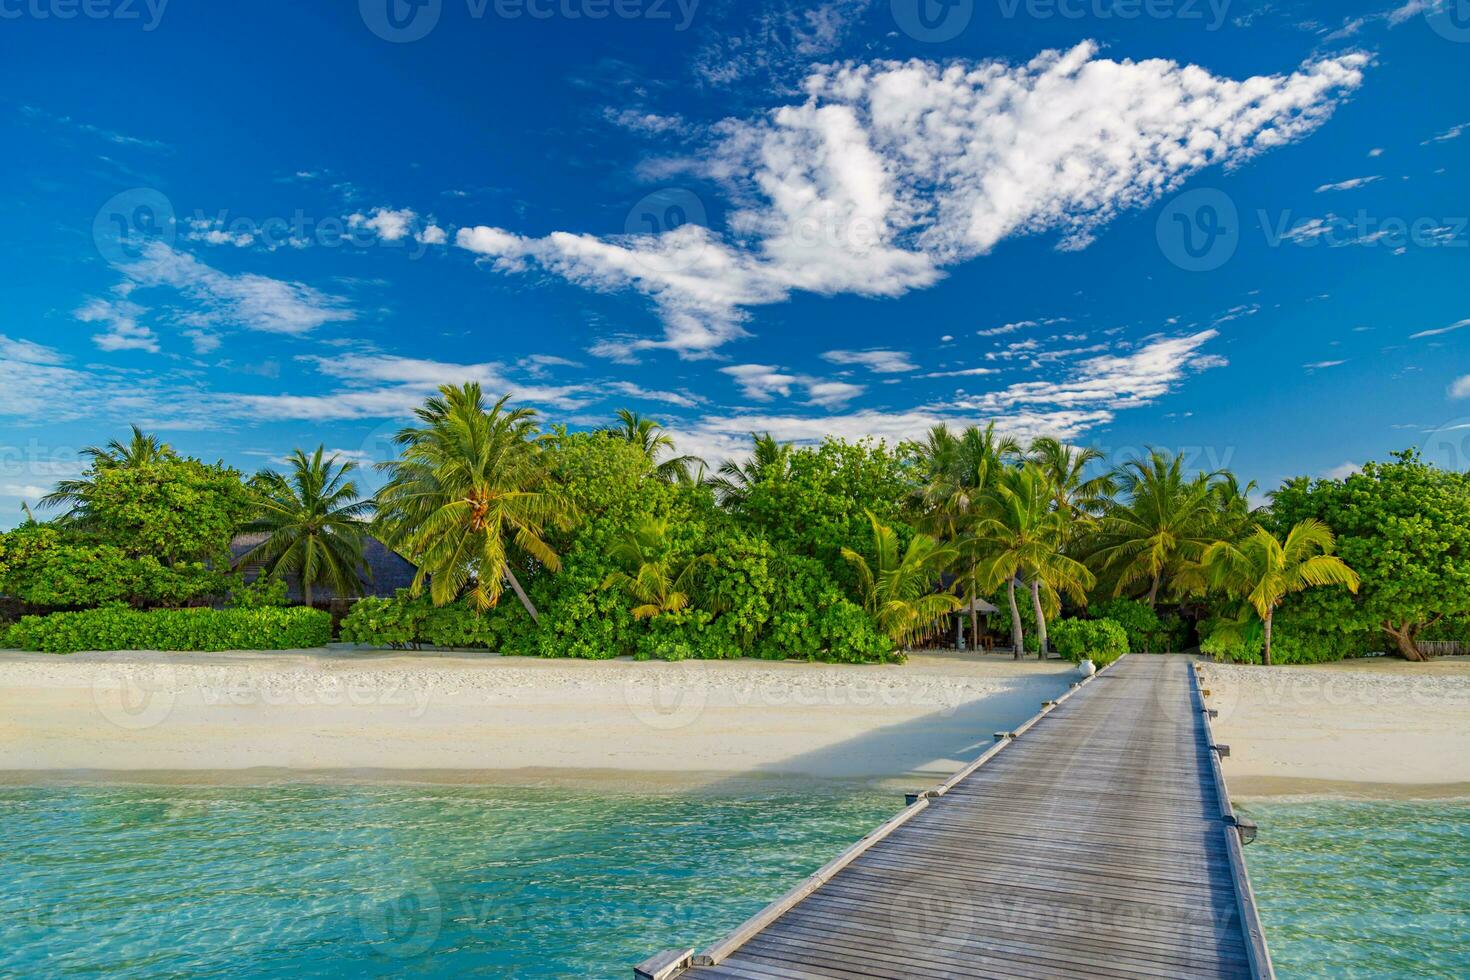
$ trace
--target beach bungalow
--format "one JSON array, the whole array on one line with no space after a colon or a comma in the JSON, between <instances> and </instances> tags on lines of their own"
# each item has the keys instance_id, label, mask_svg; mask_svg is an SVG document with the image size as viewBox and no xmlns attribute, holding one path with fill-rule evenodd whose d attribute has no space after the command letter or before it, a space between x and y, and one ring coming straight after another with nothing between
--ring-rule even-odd
<instances>
[{"instance_id":1,"label":"beach bungalow","mask_svg":"<svg viewBox=\"0 0 1470 980\"><path fill-rule=\"evenodd\" d=\"M364 539L363 566L360 573L363 596L392 597L398 590L410 587L417 572L416 566L375 538L369 536ZM266 539L266 533L240 533L231 542L232 561L247 583L255 581L261 573L262 563L256 561L241 565L241 559ZM337 599L358 598L353 596L337 597L328 583L313 584L313 604L325 604ZM304 602L304 596L299 577L290 575L287 579L289 599L294 603Z\"/></svg>"}]
</instances>

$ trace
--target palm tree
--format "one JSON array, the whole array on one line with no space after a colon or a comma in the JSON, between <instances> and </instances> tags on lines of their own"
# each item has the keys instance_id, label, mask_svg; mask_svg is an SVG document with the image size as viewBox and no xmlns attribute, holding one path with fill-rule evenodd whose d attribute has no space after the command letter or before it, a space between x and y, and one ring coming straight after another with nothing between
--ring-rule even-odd
<instances>
[{"instance_id":1,"label":"palm tree","mask_svg":"<svg viewBox=\"0 0 1470 980\"><path fill-rule=\"evenodd\" d=\"M1053 437L1041 437L1033 440L1026 458L1039 466L1053 489L1055 508L1076 520L1101 515L1117 491L1117 485L1111 473L1087 478L1086 473L1088 466L1104 458L1103 453L1095 448L1077 448L1068 446Z\"/></svg>"},{"instance_id":2,"label":"palm tree","mask_svg":"<svg viewBox=\"0 0 1470 980\"><path fill-rule=\"evenodd\" d=\"M245 530L265 533L268 537L240 559L240 564L263 562L263 575L300 577L305 605L311 606L313 585L328 584L339 598L361 592L365 519L372 503L361 499L356 483L350 478L357 468L353 462L340 462L337 454L325 459L322 445L310 457L297 448L287 460L290 470L288 475L263 469L252 482L259 498L260 514Z\"/></svg>"},{"instance_id":3,"label":"palm tree","mask_svg":"<svg viewBox=\"0 0 1470 980\"><path fill-rule=\"evenodd\" d=\"M957 556L955 547L943 545L929 535L916 534L904 552L900 554L897 534L868 511L874 541L875 561L871 566L865 557L848 548L842 548L842 555L855 569L866 609L874 618L879 628L896 643L907 648L913 641L942 617L961 607L961 601L951 593L936 591L936 585Z\"/></svg>"},{"instance_id":4,"label":"palm tree","mask_svg":"<svg viewBox=\"0 0 1470 980\"><path fill-rule=\"evenodd\" d=\"M447 605L467 590L473 607L483 611L498 605L505 583L511 586L534 621L540 618L512 569L514 555L526 557L551 570L560 570L560 558L543 538L548 528L569 529L576 509L550 478L538 439L534 410L508 408L504 397L487 412L480 385L470 382L461 387L445 386L414 413L422 425L403 429L394 439L401 448L400 458L381 465L391 476L377 497L378 523L384 540L420 566L411 589L420 595L427 580L434 604Z\"/></svg>"},{"instance_id":5,"label":"palm tree","mask_svg":"<svg viewBox=\"0 0 1470 980\"><path fill-rule=\"evenodd\" d=\"M119 440L111 440L103 447L92 446L82 449L80 455L92 461L81 479L58 481L53 492L40 499L39 505L45 508L68 507L68 511L60 517L60 521L85 522L85 500L94 488L94 477L102 471L114 469L134 469L154 463L178 458L171 447L153 435L144 433L138 425L132 425L130 439L125 443Z\"/></svg>"},{"instance_id":6,"label":"palm tree","mask_svg":"<svg viewBox=\"0 0 1470 980\"><path fill-rule=\"evenodd\" d=\"M967 535L981 509L990 482L1005 466L1005 457L1019 455L1020 447L1014 440L997 436L993 422L983 428L969 426L957 437L942 423L931 429L925 443L919 446L917 455L924 482L914 495L921 527L941 540L959 546L963 555L970 616L970 635L973 643L978 634L978 561L975 548L967 547Z\"/></svg>"},{"instance_id":7,"label":"palm tree","mask_svg":"<svg viewBox=\"0 0 1470 980\"><path fill-rule=\"evenodd\" d=\"M1198 559L1216 538L1219 474L1200 474L1191 480L1183 477L1183 454L1172 456L1154 449L1146 460L1132 460L1116 474L1123 501L1115 501L1102 517L1093 558L1100 568L1116 576L1115 596L1132 586L1148 582L1147 603L1154 607L1161 591Z\"/></svg>"},{"instance_id":8,"label":"palm tree","mask_svg":"<svg viewBox=\"0 0 1470 980\"><path fill-rule=\"evenodd\" d=\"M752 433L753 447L749 460L744 465L729 459L721 464L715 477L709 479L709 485L714 491L720 503L731 510L737 510L743 505L752 489L761 482L784 480L789 475L792 445L780 443L768 432L763 434Z\"/></svg>"},{"instance_id":9,"label":"palm tree","mask_svg":"<svg viewBox=\"0 0 1470 980\"><path fill-rule=\"evenodd\" d=\"M668 520L648 519L609 549L609 556L635 571L616 571L607 576L601 588L620 588L638 604L630 611L636 620L684 610L693 602L702 570L715 564L714 556L706 554L681 559L671 555L668 540Z\"/></svg>"},{"instance_id":10,"label":"palm tree","mask_svg":"<svg viewBox=\"0 0 1470 980\"><path fill-rule=\"evenodd\" d=\"M984 557L980 565L981 578L991 589L1005 582L1011 615L1013 652L1016 660L1022 657L1024 638L1015 592L1018 579L1029 579L1041 655L1045 657L1047 640L1045 612L1042 601L1042 588L1069 595L1084 604L1086 591L1096 583L1088 568L1061 551L1068 533L1068 516L1054 507L1055 491L1038 465L1029 462L1021 468L1004 472L994 487L986 516L977 523L975 546Z\"/></svg>"},{"instance_id":11,"label":"palm tree","mask_svg":"<svg viewBox=\"0 0 1470 980\"><path fill-rule=\"evenodd\" d=\"M664 482L688 482L691 469L694 465L704 466L703 461L693 455L675 455L661 462L659 458L665 454L675 452L674 439L664 431L662 425L627 409L617 411L618 423L601 430L605 434L637 446L654 467L656 476Z\"/></svg>"},{"instance_id":12,"label":"palm tree","mask_svg":"<svg viewBox=\"0 0 1470 980\"><path fill-rule=\"evenodd\" d=\"M1202 563L1214 585L1232 597L1246 600L1260 618L1264 628L1263 660L1266 667L1271 665L1272 628L1274 612L1286 596L1313 587L1336 585L1345 586L1356 595L1360 582L1359 575L1333 554L1335 539L1330 529L1320 521L1310 518L1296 524L1287 534L1284 543L1260 525L1241 542L1219 541L1210 546L1203 555Z\"/></svg>"}]
</instances>

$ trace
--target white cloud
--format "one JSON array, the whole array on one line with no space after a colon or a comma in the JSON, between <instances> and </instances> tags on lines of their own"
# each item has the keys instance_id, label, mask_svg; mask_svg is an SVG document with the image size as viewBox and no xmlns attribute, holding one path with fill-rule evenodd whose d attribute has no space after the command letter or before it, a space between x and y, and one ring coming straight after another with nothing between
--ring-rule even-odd
<instances>
[{"instance_id":1,"label":"white cloud","mask_svg":"<svg viewBox=\"0 0 1470 980\"><path fill-rule=\"evenodd\" d=\"M1038 321L1027 320L1005 324L999 327L978 330L975 335L981 337L993 337L1007 335L1021 330L1038 326Z\"/></svg>"},{"instance_id":2,"label":"white cloud","mask_svg":"<svg viewBox=\"0 0 1470 980\"><path fill-rule=\"evenodd\" d=\"M347 221L350 227L369 229L385 241L398 241L410 234L416 218L415 212L409 209L393 209L380 207L373 210L370 214L356 213L348 216Z\"/></svg>"},{"instance_id":3,"label":"white cloud","mask_svg":"<svg viewBox=\"0 0 1470 980\"><path fill-rule=\"evenodd\" d=\"M970 377L998 374L1000 369L980 367L973 368L934 372L919 375L920 378L929 379L957 377Z\"/></svg>"},{"instance_id":4,"label":"white cloud","mask_svg":"<svg viewBox=\"0 0 1470 980\"><path fill-rule=\"evenodd\" d=\"M1347 362L1344 360L1324 360L1303 365L1305 369L1312 370L1325 369L1339 366Z\"/></svg>"},{"instance_id":5,"label":"white cloud","mask_svg":"<svg viewBox=\"0 0 1470 980\"><path fill-rule=\"evenodd\" d=\"M138 323L138 317L145 312L144 308L125 298L110 300L94 298L75 311L74 318L85 323L99 323L105 326L104 332L92 336L93 343L103 351L136 350L157 353L159 349L156 335L152 329Z\"/></svg>"},{"instance_id":6,"label":"white cloud","mask_svg":"<svg viewBox=\"0 0 1470 980\"><path fill-rule=\"evenodd\" d=\"M776 395L789 398L796 387L806 389L808 404L830 407L843 405L864 392L865 386L802 375L785 373L775 365L745 364L721 368L721 372L735 379L745 396L757 401L769 401Z\"/></svg>"},{"instance_id":7,"label":"white cloud","mask_svg":"<svg viewBox=\"0 0 1470 980\"><path fill-rule=\"evenodd\" d=\"M198 308L180 317L183 323L195 328L236 327L276 334L305 334L329 322L348 321L355 317L340 297L328 295L302 283L284 281L252 273L226 274L162 242L150 242L139 260L123 267L123 272L136 287L171 287L195 302Z\"/></svg>"},{"instance_id":8,"label":"white cloud","mask_svg":"<svg viewBox=\"0 0 1470 980\"><path fill-rule=\"evenodd\" d=\"M811 381L807 387L809 404L825 407L832 407L844 405L864 392L865 386L836 381Z\"/></svg>"},{"instance_id":9,"label":"white cloud","mask_svg":"<svg viewBox=\"0 0 1470 980\"><path fill-rule=\"evenodd\" d=\"M864 367L874 373L900 373L914 371L918 369L906 352L878 349L877 350L855 351L834 350L821 354L822 358L832 363L847 366L852 365Z\"/></svg>"},{"instance_id":10,"label":"white cloud","mask_svg":"<svg viewBox=\"0 0 1470 980\"><path fill-rule=\"evenodd\" d=\"M783 373L776 366L756 364L745 364L721 368L721 372L734 378L744 394L749 398L760 401L769 401L776 394L789 398L793 386L799 384L801 379L797 376Z\"/></svg>"},{"instance_id":11,"label":"white cloud","mask_svg":"<svg viewBox=\"0 0 1470 980\"><path fill-rule=\"evenodd\" d=\"M1391 27L1396 27L1409 20L1421 14L1438 10L1443 4L1445 0L1407 0L1402 5L1389 11L1386 16Z\"/></svg>"},{"instance_id":12,"label":"white cloud","mask_svg":"<svg viewBox=\"0 0 1470 980\"><path fill-rule=\"evenodd\" d=\"M634 383L623 381L608 382L606 386L612 390L632 398L666 403L685 408L695 408L705 400L689 392L678 392L647 389Z\"/></svg>"},{"instance_id":13,"label":"white cloud","mask_svg":"<svg viewBox=\"0 0 1470 980\"><path fill-rule=\"evenodd\" d=\"M0 333L0 361L49 366L61 365L67 360L66 356L55 349L23 339L13 339Z\"/></svg>"},{"instance_id":14,"label":"white cloud","mask_svg":"<svg viewBox=\"0 0 1470 980\"><path fill-rule=\"evenodd\" d=\"M1454 126L1444 132L1424 141L1421 145L1428 145L1452 141L1461 137L1470 127L1469 123Z\"/></svg>"},{"instance_id":15,"label":"white cloud","mask_svg":"<svg viewBox=\"0 0 1470 980\"><path fill-rule=\"evenodd\" d=\"M1411 335L1410 339L1419 339L1446 334L1466 328L1470 326L1470 319L1465 319L1445 327L1422 330Z\"/></svg>"},{"instance_id":16,"label":"white cloud","mask_svg":"<svg viewBox=\"0 0 1470 980\"><path fill-rule=\"evenodd\" d=\"M548 386L520 383L508 378L503 365L497 363L461 364L389 355L348 354L339 356L302 358L324 376L342 381L341 387L324 395L268 395L240 394L226 396L245 410L245 417L269 420L294 419L323 420L406 417L441 385L478 381L492 400L509 395L519 404L544 405L565 409L581 408L597 400L585 386Z\"/></svg>"},{"instance_id":17,"label":"white cloud","mask_svg":"<svg viewBox=\"0 0 1470 980\"><path fill-rule=\"evenodd\" d=\"M723 181L736 204L725 236L691 223L660 235L603 237L562 232L530 239L490 226L460 229L456 242L504 272L521 272L534 263L578 285L603 291L633 289L651 298L665 325L662 338L614 337L593 348L597 354L629 360L642 350L667 349L696 358L742 336L749 307L785 301L795 291L889 297L934 284L946 267L984 254L1009 237L1059 230L1064 248L1085 247L1099 227L1123 210L1145 206L1208 165L1238 166L1257 154L1303 137L1329 117L1340 99L1361 85L1368 57L1355 53L1308 63L1294 74L1231 80L1166 60L1116 61L1097 58L1098 45L1087 41L1068 51L1046 51L1027 63L850 62L816 67L805 83L806 101L777 109L755 121L726 121L709 153L705 176Z\"/></svg>"},{"instance_id":18,"label":"white cloud","mask_svg":"<svg viewBox=\"0 0 1470 980\"><path fill-rule=\"evenodd\" d=\"M1070 370L1069 376L1059 381L1036 381L1016 383L1004 389L961 400L955 407L960 410L997 415L1025 406L1046 406L1053 409L1094 409L1103 416L1100 421L1110 420L1115 410L1147 405L1164 396L1188 374L1226 365L1222 357L1200 353L1200 348L1219 335L1214 329L1187 335L1155 338L1133 352L1121 355L1104 355L1079 361Z\"/></svg>"},{"instance_id":19,"label":"white cloud","mask_svg":"<svg viewBox=\"0 0 1470 980\"><path fill-rule=\"evenodd\" d=\"M1457 379L1450 385L1449 392L1449 397L1457 399L1466 398L1470 398L1470 375L1466 375Z\"/></svg>"},{"instance_id":20,"label":"white cloud","mask_svg":"<svg viewBox=\"0 0 1470 980\"><path fill-rule=\"evenodd\" d=\"M1324 474L1324 478L1330 480L1344 480L1353 475L1361 471L1361 465L1350 461L1347 461L1330 469Z\"/></svg>"},{"instance_id":21,"label":"white cloud","mask_svg":"<svg viewBox=\"0 0 1470 980\"><path fill-rule=\"evenodd\" d=\"M1343 191L1355 189L1374 183L1382 179L1381 175L1376 175L1345 180L1340 182L1321 185L1316 189L1316 193Z\"/></svg>"}]
</instances>

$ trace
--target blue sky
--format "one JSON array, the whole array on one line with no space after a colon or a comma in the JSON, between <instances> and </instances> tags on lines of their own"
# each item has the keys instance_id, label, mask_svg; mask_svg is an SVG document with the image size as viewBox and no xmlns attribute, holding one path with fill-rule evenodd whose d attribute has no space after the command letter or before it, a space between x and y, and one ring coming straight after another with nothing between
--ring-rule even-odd
<instances>
[{"instance_id":1,"label":"blue sky","mask_svg":"<svg viewBox=\"0 0 1470 980\"><path fill-rule=\"evenodd\" d=\"M625 406L667 422L685 448L714 458L737 451L753 428L792 438L919 435L932 422L995 421L1022 437L1048 432L1122 456L1147 444L1188 450L1201 468L1227 465L1268 487L1293 474L1324 475L1411 444L1461 468L1470 427L1470 13L1464 0L1256 2L1240 0L900 0L365 0L327 4L0 0L0 174L11 233L0 242L5 321L0 327L0 522L14 523L19 502L78 469L77 450L145 424L185 451L254 470L301 444L381 460L388 436L435 384L473 378L574 427L597 425Z\"/></svg>"}]
</instances>

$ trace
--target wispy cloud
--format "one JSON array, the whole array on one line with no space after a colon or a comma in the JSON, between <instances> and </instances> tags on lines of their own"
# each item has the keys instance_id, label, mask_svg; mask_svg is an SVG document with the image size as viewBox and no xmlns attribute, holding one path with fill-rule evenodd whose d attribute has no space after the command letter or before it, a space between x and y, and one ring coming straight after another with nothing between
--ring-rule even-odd
<instances>
[{"instance_id":1,"label":"wispy cloud","mask_svg":"<svg viewBox=\"0 0 1470 980\"><path fill-rule=\"evenodd\" d=\"M883 349L857 351L834 350L823 353L822 358L834 364L848 366L861 366L874 373L903 373L917 370L918 366L914 364L907 353Z\"/></svg>"},{"instance_id":2,"label":"wispy cloud","mask_svg":"<svg viewBox=\"0 0 1470 980\"><path fill-rule=\"evenodd\" d=\"M1345 180L1340 182L1321 185L1316 189L1316 193L1322 193L1353 190L1376 182L1382 179L1381 175L1375 175Z\"/></svg>"},{"instance_id":3,"label":"wispy cloud","mask_svg":"<svg viewBox=\"0 0 1470 980\"><path fill-rule=\"evenodd\" d=\"M1465 375L1452 382L1449 389L1449 397L1457 399L1466 398L1470 398L1470 375Z\"/></svg>"},{"instance_id":4,"label":"wispy cloud","mask_svg":"<svg viewBox=\"0 0 1470 980\"><path fill-rule=\"evenodd\" d=\"M355 316L343 298L323 293L305 284L280 280L253 273L227 274L182 251L175 250L161 241L148 244L139 260L123 267L123 272L137 288L171 287L194 305L180 315L179 321L192 328L234 327L269 333L293 335L306 334L328 323L354 320Z\"/></svg>"},{"instance_id":5,"label":"wispy cloud","mask_svg":"<svg viewBox=\"0 0 1470 980\"><path fill-rule=\"evenodd\" d=\"M1419 339L1447 334L1469 327L1470 327L1470 319L1465 319L1444 327L1424 330L1411 334L1410 339Z\"/></svg>"},{"instance_id":6,"label":"wispy cloud","mask_svg":"<svg viewBox=\"0 0 1470 980\"><path fill-rule=\"evenodd\" d=\"M1454 126L1444 132L1425 140L1421 145L1427 146L1432 144L1448 142L1460 138L1470 127L1469 123Z\"/></svg>"},{"instance_id":7,"label":"wispy cloud","mask_svg":"<svg viewBox=\"0 0 1470 980\"><path fill-rule=\"evenodd\" d=\"M775 396L790 397L796 387L804 388L807 395L807 403L826 407L839 406L847 403L865 392L865 386L813 377L808 375L786 373L776 366L759 364L745 364L721 368L721 372L733 378L745 396L757 401L771 401Z\"/></svg>"}]
</instances>

